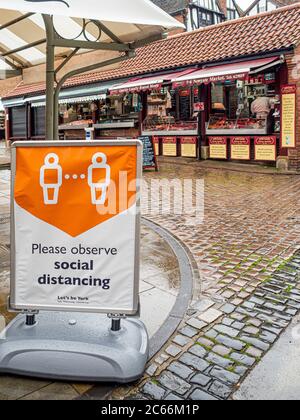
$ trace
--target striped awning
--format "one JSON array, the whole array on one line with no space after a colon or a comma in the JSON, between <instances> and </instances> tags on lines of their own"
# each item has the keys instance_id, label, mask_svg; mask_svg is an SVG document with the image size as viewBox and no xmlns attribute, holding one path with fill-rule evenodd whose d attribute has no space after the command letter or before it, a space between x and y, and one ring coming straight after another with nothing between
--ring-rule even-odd
<instances>
[{"instance_id":1,"label":"striped awning","mask_svg":"<svg viewBox=\"0 0 300 420\"><path fill-rule=\"evenodd\" d=\"M127 44L146 40L153 36L160 34L170 29L183 26L180 23L156 6L149 0L101 0L101 6L98 0L68 0L64 1L42 0L31 1L27 0L0 0L0 78L4 78L10 71L46 62L45 28L42 14L54 14L53 23L58 34L65 39L108 43L119 42ZM57 47L56 52L57 57L65 56L68 51L66 47ZM22 47L29 45L32 47L23 50ZM108 34L114 34L113 38ZM81 31L84 26L85 32Z\"/></svg>"}]
</instances>

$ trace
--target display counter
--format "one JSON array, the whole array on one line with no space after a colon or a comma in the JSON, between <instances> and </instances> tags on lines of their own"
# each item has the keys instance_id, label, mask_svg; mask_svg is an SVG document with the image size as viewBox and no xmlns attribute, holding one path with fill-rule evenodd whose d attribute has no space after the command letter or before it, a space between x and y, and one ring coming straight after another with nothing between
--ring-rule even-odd
<instances>
[{"instance_id":1,"label":"display counter","mask_svg":"<svg viewBox=\"0 0 300 420\"><path fill-rule=\"evenodd\" d=\"M86 138L86 130L84 129L91 127L94 121L90 120L85 120L87 121L77 121L67 124L63 124L58 127L59 129L59 138L62 140L85 140Z\"/></svg>"},{"instance_id":2,"label":"display counter","mask_svg":"<svg viewBox=\"0 0 300 420\"><path fill-rule=\"evenodd\" d=\"M139 120L137 116L134 118L127 118L129 119L124 118L109 120L105 120L98 123L93 126L95 130L95 137L96 139L116 137L137 138L140 134Z\"/></svg>"},{"instance_id":3,"label":"display counter","mask_svg":"<svg viewBox=\"0 0 300 420\"><path fill-rule=\"evenodd\" d=\"M154 136L194 136L198 134L198 125L196 121L175 122L174 118L168 117L163 118L155 118L157 119L151 118L152 119L147 118L144 123L142 131L143 135Z\"/></svg>"},{"instance_id":4,"label":"display counter","mask_svg":"<svg viewBox=\"0 0 300 420\"><path fill-rule=\"evenodd\" d=\"M214 116L210 118L210 119L207 125L206 132L207 136L243 136L247 135L251 136L262 135L267 135L267 119L245 118L239 118L232 120L225 118L227 117Z\"/></svg>"}]
</instances>

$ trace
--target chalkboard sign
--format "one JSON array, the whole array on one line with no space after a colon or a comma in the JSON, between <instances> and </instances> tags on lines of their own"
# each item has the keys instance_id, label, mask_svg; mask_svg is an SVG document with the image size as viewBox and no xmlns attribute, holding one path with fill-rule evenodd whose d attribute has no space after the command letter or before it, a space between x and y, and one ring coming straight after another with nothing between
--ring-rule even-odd
<instances>
[{"instance_id":1,"label":"chalkboard sign","mask_svg":"<svg viewBox=\"0 0 300 420\"><path fill-rule=\"evenodd\" d=\"M190 98L190 90L188 89L186 89L179 92L179 96L180 108L179 106L180 112L180 120L184 121L188 121L189 120L191 115Z\"/></svg>"},{"instance_id":2,"label":"chalkboard sign","mask_svg":"<svg viewBox=\"0 0 300 420\"><path fill-rule=\"evenodd\" d=\"M142 136L138 138L143 144L143 169L154 169L158 172L157 158L156 160L154 141L153 143L153 138L149 136Z\"/></svg>"}]
</instances>

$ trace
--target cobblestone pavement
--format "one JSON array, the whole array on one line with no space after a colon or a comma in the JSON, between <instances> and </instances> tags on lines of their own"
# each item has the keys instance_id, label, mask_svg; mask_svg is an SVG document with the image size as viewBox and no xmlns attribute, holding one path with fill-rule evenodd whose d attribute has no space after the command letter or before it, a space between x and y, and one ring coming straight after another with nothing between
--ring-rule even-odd
<instances>
[{"instance_id":1,"label":"cobblestone pavement","mask_svg":"<svg viewBox=\"0 0 300 420\"><path fill-rule=\"evenodd\" d=\"M194 225L187 215L180 216L160 215L151 218L170 231L188 246L197 262L202 281L200 286L196 284L193 301L180 328L160 353L150 360L145 377L132 388L128 387L120 388L112 394L112 398L147 399L189 399L200 400L229 399L243 379L270 348L300 309L300 290L299 279L300 257L300 229L299 202L300 180L299 176L255 175L222 171L202 171L194 162L190 167L164 163L157 174L146 174L147 179L203 178L205 182L205 217L203 225Z\"/></svg>"}]
</instances>

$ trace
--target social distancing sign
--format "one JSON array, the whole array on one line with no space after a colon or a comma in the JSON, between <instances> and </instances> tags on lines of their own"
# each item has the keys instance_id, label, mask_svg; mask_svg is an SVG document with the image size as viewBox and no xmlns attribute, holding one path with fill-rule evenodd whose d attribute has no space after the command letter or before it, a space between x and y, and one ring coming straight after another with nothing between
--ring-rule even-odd
<instances>
[{"instance_id":1,"label":"social distancing sign","mask_svg":"<svg viewBox=\"0 0 300 420\"><path fill-rule=\"evenodd\" d=\"M139 184L142 168L142 146L139 141L125 141L105 142L70 142L17 143L13 144L12 169L12 245L11 308L16 309L35 309L134 314L138 308L139 256L139 228L140 224L139 201Z\"/></svg>"}]
</instances>

